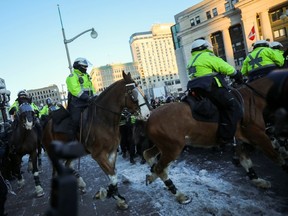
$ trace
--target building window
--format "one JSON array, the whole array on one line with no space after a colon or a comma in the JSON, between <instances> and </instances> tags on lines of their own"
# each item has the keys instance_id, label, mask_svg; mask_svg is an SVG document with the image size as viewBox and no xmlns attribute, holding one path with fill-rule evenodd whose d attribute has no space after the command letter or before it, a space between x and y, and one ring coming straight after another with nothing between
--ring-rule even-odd
<instances>
[{"instance_id":1,"label":"building window","mask_svg":"<svg viewBox=\"0 0 288 216\"><path fill-rule=\"evenodd\" d=\"M282 28L277 30L276 30L272 33L274 34L274 38L284 37L282 36L286 37L287 33L286 35L286 29L284 28Z\"/></svg>"},{"instance_id":2,"label":"building window","mask_svg":"<svg viewBox=\"0 0 288 216\"><path fill-rule=\"evenodd\" d=\"M191 25L191 26L195 26L195 22L193 17L190 21Z\"/></svg>"},{"instance_id":3,"label":"building window","mask_svg":"<svg viewBox=\"0 0 288 216\"><path fill-rule=\"evenodd\" d=\"M226 2L225 5L225 10L226 12L230 10L231 9L230 4L230 2Z\"/></svg>"},{"instance_id":4,"label":"building window","mask_svg":"<svg viewBox=\"0 0 288 216\"><path fill-rule=\"evenodd\" d=\"M211 13L210 11L207 11L206 14L207 19L211 19L212 18Z\"/></svg>"},{"instance_id":5,"label":"building window","mask_svg":"<svg viewBox=\"0 0 288 216\"><path fill-rule=\"evenodd\" d=\"M200 24L200 16L198 16L194 19L196 20L196 24Z\"/></svg>"},{"instance_id":6,"label":"building window","mask_svg":"<svg viewBox=\"0 0 288 216\"><path fill-rule=\"evenodd\" d=\"M280 16L283 14L282 9L280 9L271 13L271 18L272 22L274 22L278 20L280 20Z\"/></svg>"},{"instance_id":7,"label":"building window","mask_svg":"<svg viewBox=\"0 0 288 216\"><path fill-rule=\"evenodd\" d=\"M213 8L215 9L212 9L213 15L214 17L218 15L217 8Z\"/></svg>"}]
</instances>

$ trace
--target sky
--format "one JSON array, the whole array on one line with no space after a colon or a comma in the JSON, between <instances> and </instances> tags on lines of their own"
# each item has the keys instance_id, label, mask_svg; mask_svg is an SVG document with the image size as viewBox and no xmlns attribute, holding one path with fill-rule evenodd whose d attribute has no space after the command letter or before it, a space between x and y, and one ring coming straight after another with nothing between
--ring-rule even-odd
<instances>
[{"instance_id":1,"label":"sky","mask_svg":"<svg viewBox=\"0 0 288 216\"><path fill-rule=\"evenodd\" d=\"M175 23L174 16L188 8L202 1L200 0L182 0L178 1L166 0L147 0L143 1L137 0L107 0L103 1L91 0L57 0L42 1L24 0L1 0L0 3L0 50L1 68L0 78L4 79L6 84L6 88L11 91L11 102L15 100L18 92L22 89L35 89L45 87L55 83L62 92L62 84L65 84L66 77L69 75L68 62L63 40L62 29L57 5L59 5L66 39L71 39L86 30L93 28L97 31L98 35L97 39L92 39L89 32L83 35L68 44L69 53L72 64L77 57L84 57L88 59L94 67L99 67L107 64L132 62L132 58L130 50L129 41L130 36L135 33L140 32L150 31L153 24L164 23Z\"/></svg>"}]
</instances>

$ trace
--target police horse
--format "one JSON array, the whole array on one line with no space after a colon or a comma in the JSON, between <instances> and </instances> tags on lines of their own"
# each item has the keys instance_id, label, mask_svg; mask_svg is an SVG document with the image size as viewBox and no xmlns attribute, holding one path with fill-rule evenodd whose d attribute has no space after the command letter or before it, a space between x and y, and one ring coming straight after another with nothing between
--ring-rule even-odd
<instances>
[{"instance_id":1,"label":"police horse","mask_svg":"<svg viewBox=\"0 0 288 216\"><path fill-rule=\"evenodd\" d=\"M196 147L207 148L217 147L216 140L217 121L213 122L210 121L196 120L193 112L193 116L190 106L185 102L178 102L163 105L152 111L149 118L146 123L146 134L148 138L154 145L149 149L144 152L144 158L151 167L151 172L146 178L146 185L151 184L159 177L164 183L169 190L175 196L177 201L182 204L190 203L191 199L183 193L174 184L168 174L169 164L177 159L186 144ZM243 109L244 113L243 118L239 121L236 133L236 137L239 142L234 152L238 156L240 164L242 165L251 181L257 186L263 188L267 188L271 187L270 182L257 176L250 158L247 144L261 150L266 156L287 171L287 166L284 159L273 147L270 139L265 132L265 123L263 117L263 111L266 106L266 96L268 91L273 84L271 79L264 77L242 86L238 88L238 92L243 101Z\"/></svg>"},{"instance_id":2,"label":"police horse","mask_svg":"<svg viewBox=\"0 0 288 216\"><path fill-rule=\"evenodd\" d=\"M38 135L37 128L36 130L35 123L36 119L35 114L33 109L29 103L24 103L19 106L19 111L16 113L14 123L13 130L11 136L9 140L10 150L10 154L12 158L13 162L13 171L17 178L18 182L18 186L21 187L25 185L25 181L21 173L21 164L23 156L28 154L29 158L32 163L32 173L34 177L35 187L35 192L37 197L40 197L44 195L44 192L40 182L39 174L38 169L38 152L41 146L41 139Z\"/></svg>"},{"instance_id":3,"label":"police horse","mask_svg":"<svg viewBox=\"0 0 288 216\"><path fill-rule=\"evenodd\" d=\"M80 124L80 132L78 135L78 139L83 145L85 149L99 165L108 177L110 181L109 185L107 189L101 188L95 195L94 199L101 199L113 197L117 202L117 206L121 209L129 208L124 197L119 194L117 184L117 174L115 168L117 153L117 149L119 145L120 141L119 123L121 114L124 108L128 109L129 112L133 113L140 112L143 117L144 117L150 114L148 103L142 91L137 87L135 82L131 77L130 73L126 74L123 70L122 74L123 79L117 81L104 90L100 95L92 100L89 105L82 114L82 120ZM48 154L50 153L49 146L53 140L67 141L68 139L67 134L61 133L55 131L55 126L53 123L56 119L52 117L48 122L43 132L43 139L42 141ZM80 184L85 188L85 183ZM58 110L54 112L54 114L58 112Z\"/></svg>"}]
</instances>

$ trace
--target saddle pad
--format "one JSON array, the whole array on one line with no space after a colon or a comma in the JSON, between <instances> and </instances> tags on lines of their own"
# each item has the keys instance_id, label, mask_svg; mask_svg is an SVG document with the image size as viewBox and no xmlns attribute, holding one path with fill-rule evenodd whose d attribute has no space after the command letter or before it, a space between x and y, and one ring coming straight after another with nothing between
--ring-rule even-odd
<instances>
[{"instance_id":1,"label":"saddle pad","mask_svg":"<svg viewBox=\"0 0 288 216\"><path fill-rule=\"evenodd\" d=\"M188 104L190 107L192 114L193 118L198 121L210 122L214 122L216 123L218 122L219 114L218 110L214 104L209 100L207 99L197 100L192 96L186 96L182 101Z\"/></svg>"},{"instance_id":2,"label":"saddle pad","mask_svg":"<svg viewBox=\"0 0 288 216\"><path fill-rule=\"evenodd\" d=\"M72 124L71 123L70 114L65 108L61 107L60 109L53 111L52 117L53 123L52 128L53 132L59 133L63 133L72 134L73 132L72 127L71 129Z\"/></svg>"}]
</instances>

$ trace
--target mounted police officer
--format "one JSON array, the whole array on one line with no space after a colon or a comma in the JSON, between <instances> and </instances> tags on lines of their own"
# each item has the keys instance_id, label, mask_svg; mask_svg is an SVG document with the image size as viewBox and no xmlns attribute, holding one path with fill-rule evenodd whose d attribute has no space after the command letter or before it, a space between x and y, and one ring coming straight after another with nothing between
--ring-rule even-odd
<instances>
[{"instance_id":1,"label":"mounted police officer","mask_svg":"<svg viewBox=\"0 0 288 216\"><path fill-rule=\"evenodd\" d=\"M35 126L37 130L37 133L40 139L41 139L42 135L42 127L39 120L40 116L39 109L37 105L32 102L32 98L28 93L26 90L20 90L17 95L17 99L15 101L9 109L9 114L15 117L15 116L19 110L19 106L24 103L29 103L31 106L35 114ZM16 119L14 117L13 126L14 127L16 127L17 122L18 123Z\"/></svg>"},{"instance_id":2,"label":"mounted police officer","mask_svg":"<svg viewBox=\"0 0 288 216\"><path fill-rule=\"evenodd\" d=\"M217 133L217 143L221 146L227 144L235 144L234 136L237 128L237 123L240 118L242 113L241 108L229 89L224 77L227 75L233 78L240 85L243 81L241 73L237 71L230 65L222 59L214 55L212 50L212 45L207 41L203 39L197 39L192 44L191 54L192 55L187 66L188 71L188 75L190 79L187 86L188 89L194 91L198 95L209 98L216 106L219 111L219 123Z\"/></svg>"},{"instance_id":3,"label":"mounted police officer","mask_svg":"<svg viewBox=\"0 0 288 216\"><path fill-rule=\"evenodd\" d=\"M259 40L254 43L252 52L246 57L243 63L242 67L241 72L243 76L248 76L249 81L252 81L258 78L262 77L266 75L273 70L283 66L284 62L284 57L282 56L284 55L279 52L275 51L269 47L269 42L265 40Z\"/></svg>"},{"instance_id":4,"label":"mounted police officer","mask_svg":"<svg viewBox=\"0 0 288 216\"><path fill-rule=\"evenodd\" d=\"M56 110L59 109L59 106L53 102L53 101L49 96L46 100L46 105L44 106L43 107L40 111L40 113L41 117L46 116L48 116L51 112Z\"/></svg>"},{"instance_id":5,"label":"mounted police officer","mask_svg":"<svg viewBox=\"0 0 288 216\"><path fill-rule=\"evenodd\" d=\"M288 62L286 61L288 61L287 57L288 47L286 51L284 51L284 49L283 45L279 42L278 41L274 41L270 43L270 48L272 48L275 52L279 52L284 58L284 63L282 67L284 67L282 68L288 67Z\"/></svg>"},{"instance_id":6,"label":"mounted police officer","mask_svg":"<svg viewBox=\"0 0 288 216\"><path fill-rule=\"evenodd\" d=\"M87 73L88 63L87 59L83 58L77 58L73 64L74 71L67 77L66 82L68 90L68 106L67 108L70 113L71 118L72 122L72 134L76 134L79 130L79 125L82 111L88 106L90 100L96 93L95 89L92 84L90 76Z\"/></svg>"}]
</instances>

